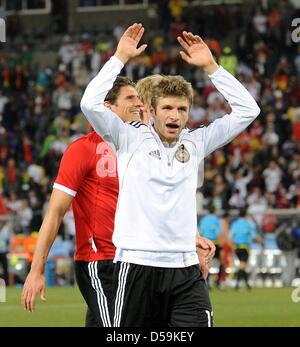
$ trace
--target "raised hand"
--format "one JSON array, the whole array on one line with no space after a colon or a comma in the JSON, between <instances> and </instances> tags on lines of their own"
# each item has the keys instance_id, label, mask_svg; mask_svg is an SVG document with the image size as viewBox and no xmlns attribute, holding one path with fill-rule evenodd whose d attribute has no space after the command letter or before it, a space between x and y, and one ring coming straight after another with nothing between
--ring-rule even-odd
<instances>
[{"instance_id":1,"label":"raised hand","mask_svg":"<svg viewBox=\"0 0 300 347\"><path fill-rule=\"evenodd\" d=\"M183 31L182 36L177 37L178 41L184 50L179 52L183 60L190 64L192 64L204 69L208 74L212 74L218 69L218 65L214 59L210 50L203 40L197 35L195 35L190 32Z\"/></svg>"},{"instance_id":2,"label":"raised hand","mask_svg":"<svg viewBox=\"0 0 300 347\"><path fill-rule=\"evenodd\" d=\"M143 28L142 24L140 24L134 23L134 24L127 28L127 29L122 36L118 44L117 49L114 55L115 56L119 59L125 64L128 60L139 55L146 49L147 45L145 44L144 44L138 48L137 47L141 39L144 32L144 28Z\"/></svg>"}]
</instances>

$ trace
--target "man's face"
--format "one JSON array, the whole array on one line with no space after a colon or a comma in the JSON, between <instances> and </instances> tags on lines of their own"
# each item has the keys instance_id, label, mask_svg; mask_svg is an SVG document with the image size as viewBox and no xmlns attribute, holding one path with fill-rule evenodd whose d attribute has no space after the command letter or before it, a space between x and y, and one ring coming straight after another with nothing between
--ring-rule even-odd
<instances>
[{"instance_id":1,"label":"man's face","mask_svg":"<svg viewBox=\"0 0 300 347\"><path fill-rule=\"evenodd\" d=\"M170 143L176 142L177 138L178 138L181 131L185 126L188 120L189 110L189 102L187 98L183 97L162 97L158 99L156 109L154 113L154 127L159 136L160 136L161 140Z\"/></svg>"},{"instance_id":2,"label":"man's face","mask_svg":"<svg viewBox=\"0 0 300 347\"><path fill-rule=\"evenodd\" d=\"M121 118L124 122L131 121L139 121L142 119L140 118L141 114L143 105L134 87L127 85L129 86L124 86L120 88L119 95L116 100L115 104L112 104L106 101L105 105L109 108Z\"/></svg>"}]
</instances>

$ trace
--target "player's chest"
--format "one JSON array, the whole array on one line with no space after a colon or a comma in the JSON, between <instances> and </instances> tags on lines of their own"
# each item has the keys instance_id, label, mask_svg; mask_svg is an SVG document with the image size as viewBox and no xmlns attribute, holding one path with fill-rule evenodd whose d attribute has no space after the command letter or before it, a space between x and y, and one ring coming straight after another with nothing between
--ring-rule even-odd
<instances>
[{"instance_id":1,"label":"player's chest","mask_svg":"<svg viewBox=\"0 0 300 347\"><path fill-rule=\"evenodd\" d=\"M165 147L162 143L158 143L155 139L150 138L144 140L132 154L129 160L130 167L154 179L157 177L173 178L179 175L188 176L197 171L198 165L198 159L196 147L194 143L188 140L179 141L174 147Z\"/></svg>"}]
</instances>

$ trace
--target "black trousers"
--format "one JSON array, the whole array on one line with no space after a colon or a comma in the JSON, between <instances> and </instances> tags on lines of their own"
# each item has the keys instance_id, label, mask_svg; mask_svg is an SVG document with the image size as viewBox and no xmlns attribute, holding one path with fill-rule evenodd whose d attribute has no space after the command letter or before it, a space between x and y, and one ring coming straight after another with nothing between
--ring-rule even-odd
<instances>
[{"instance_id":1,"label":"black trousers","mask_svg":"<svg viewBox=\"0 0 300 347\"><path fill-rule=\"evenodd\" d=\"M114 274L114 302L113 306L114 312L114 326L127 327L204 327L213 326L212 312L207 285L197 265L184 268L164 268L138 265L122 262L117 262Z\"/></svg>"},{"instance_id":2,"label":"black trousers","mask_svg":"<svg viewBox=\"0 0 300 347\"><path fill-rule=\"evenodd\" d=\"M85 324L86 327L108 327L112 326L111 321L112 286L114 266L113 260L103 260L101 261L88 262L82 261L75 261L75 270L76 280L82 295L84 298L88 306Z\"/></svg>"}]
</instances>

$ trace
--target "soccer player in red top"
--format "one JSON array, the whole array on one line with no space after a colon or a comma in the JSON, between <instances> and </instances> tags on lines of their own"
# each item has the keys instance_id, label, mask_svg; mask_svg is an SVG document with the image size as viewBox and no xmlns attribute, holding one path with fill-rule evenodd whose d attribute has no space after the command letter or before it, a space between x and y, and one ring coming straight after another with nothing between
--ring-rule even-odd
<instances>
[{"instance_id":1,"label":"soccer player in red top","mask_svg":"<svg viewBox=\"0 0 300 347\"><path fill-rule=\"evenodd\" d=\"M34 310L37 296L41 292L41 298L45 301L45 282L44 269L49 251L55 239L62 219L72 203L76 229L75 270L77 283L88 306L86 321L86 326L111 326L109 311L109 306L111 298L113 263L115 248L112 242L112 234L114 227L114 219L119 189L115 153L98 134L94 131L70 144L62 158L58 174L53 187L48 209L40 230L36 249L31 268L24 285L22 296L22 301L25 308L30 311ZM139 121L143 105L135 89L134 83L126 77L118 77L106 98L106 104L125 121Z\"/></svg>"}]
</instances>

